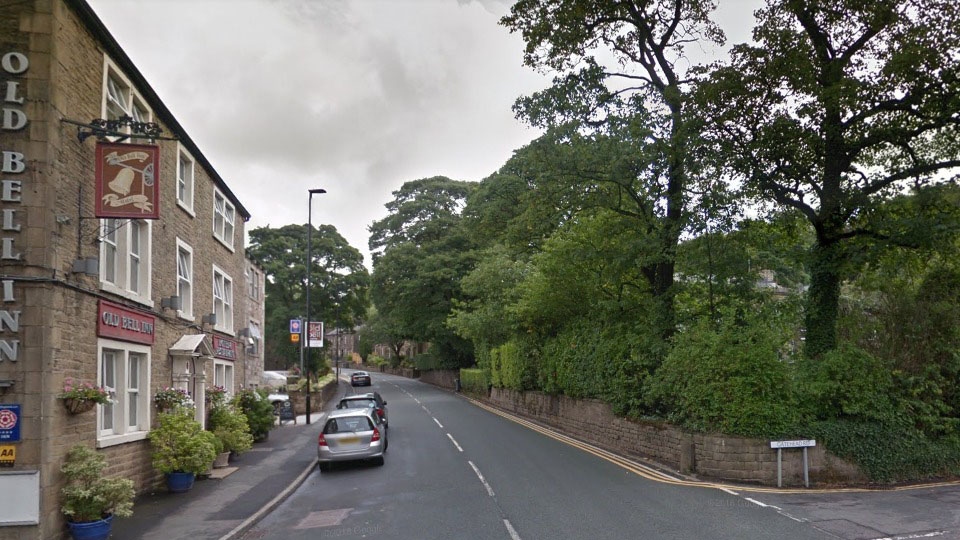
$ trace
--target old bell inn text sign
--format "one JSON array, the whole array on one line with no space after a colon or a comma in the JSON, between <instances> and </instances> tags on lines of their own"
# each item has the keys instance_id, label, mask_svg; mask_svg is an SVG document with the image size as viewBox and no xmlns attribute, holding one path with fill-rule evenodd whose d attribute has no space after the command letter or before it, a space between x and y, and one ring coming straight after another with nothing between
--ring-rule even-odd
<instances>
[{"instance_id":1,"label":"old bell inn text sign","mask_svg":"<svg viewBox=\"0 0 960 540\"><path fill-rule=\"evenodd\" d=\"M5 145L0 150L2 157L2 176L0 180L0 203L2 207L0 245L0 266L21 263L21 255L15 244L21 231L22 209L23 175L27 168L27 158L23 153ZM0 66L4 79L2 116L0 123L4 135L21 131L28 125L28 119L23 110L24 98L21 92L19 79L25 75L29 68L29 60L23 53L8 52L0 56ZM0 312L0 364L7 361L17 362L19 353L19 323L21 312L13 307L17 301L14 287L15 279L4 278L0 283L0 298L2 305ZM4 136L4 142L13 142L11 138ZM10 276L9 271L3 271L4 276Z\"/></svg>"},{"instance_id":2,"label":"old bell inn text sign","mask_svg":"<svg viewBox=\"0 0 960 540\"><path fill-rule=\"evenodd\" d=\"M155 317L103 300L99 300L98 336L148 345L153 345L155 336Z\"/></svg>"},{"instance_id":3,"label":"old bell inn text sign","mask_svg":"<svg viewBox=\"0 0 960 540\"><path fill-rule=\"evenodd\" d=\"M96 191L97 199L96 216L110 218L159 219L159 184L158 180L159 162L159 146L98 142L96 149Z\"/></svg>"}]
</instances>

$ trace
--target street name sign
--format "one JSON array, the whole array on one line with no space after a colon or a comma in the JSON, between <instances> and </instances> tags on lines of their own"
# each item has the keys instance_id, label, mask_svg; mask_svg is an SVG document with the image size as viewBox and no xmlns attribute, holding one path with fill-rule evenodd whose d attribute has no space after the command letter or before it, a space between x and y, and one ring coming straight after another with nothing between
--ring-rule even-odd
<instances>
[{"instance_id":1,"label":"street name sign","mask_svg":"<svg viewBox=\"0 0 960 540\"><path fill-rule=\"evenodd\" d=\"M788 440L786 441L771 441L769 446L773 449L784 448L795 448L816 447L816 440Z\"/></svg>"}]
</instances>

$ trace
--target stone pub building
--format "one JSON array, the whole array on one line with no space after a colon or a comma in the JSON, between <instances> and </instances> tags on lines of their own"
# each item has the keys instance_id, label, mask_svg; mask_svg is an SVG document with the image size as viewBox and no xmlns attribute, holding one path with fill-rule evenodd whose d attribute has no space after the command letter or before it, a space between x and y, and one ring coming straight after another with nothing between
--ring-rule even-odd
<instances>
[{"instance_id":1,"label":"stone pub building","mask_svg":"<svg viewBox=\"0 0 960 540\"><path fill-rule=\"evenodd\" d=\"M173 386L189 390L197 404L197 418L203 420L205 387L222 384L230 393L259 384L262 371L263 271L244 256L244 225L250 215L84 0L17 0L0 5L0 169L0 512L0 540L54 539L67 537L59 501L63 457L73 445L83 444L104 454L110 466L106 473L133 479L139 493L155 487L162 478L152 469L147 435L157 418L151 397L160 389ZM114 402L83 412L71 412L59 396L68 380L108 387Z\"/></svg>"}]
</instances>

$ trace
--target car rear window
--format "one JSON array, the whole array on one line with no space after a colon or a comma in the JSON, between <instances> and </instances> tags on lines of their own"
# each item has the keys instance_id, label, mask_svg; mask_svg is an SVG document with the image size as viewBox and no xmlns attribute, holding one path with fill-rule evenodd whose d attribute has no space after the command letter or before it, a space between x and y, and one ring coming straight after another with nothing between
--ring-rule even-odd
<instances>
[{"instance_id":1,"label":"car rear window","mask_svg":"<svg viewBox=\"0 0 960 540\"><path fill-rule=\"evenodd\" d=\"M340 402L341 408L373 408L377 406L375 400L369 399L351 399L349 400L343 400Z\"/></svg>"},{"instance_id":2,"label":"car rear window","mask_svg":"<svg viewBox=\"0 0 960 540\"><path fill-rule=\"evenodd\" d=\"M374 428L369 419L365 416L357 416L355 417L345 417L330 419L324 427L324 434L330 434L346 432L370 431Z\"/></svg>"}]
</instances>

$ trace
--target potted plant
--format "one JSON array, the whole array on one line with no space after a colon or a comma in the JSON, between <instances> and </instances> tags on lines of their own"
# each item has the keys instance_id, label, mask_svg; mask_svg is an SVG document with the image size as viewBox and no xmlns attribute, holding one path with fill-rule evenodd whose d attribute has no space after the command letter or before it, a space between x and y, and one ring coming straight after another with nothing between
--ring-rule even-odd
<instances>
[{"instance_id":1,"label":"potted plant","mask_svg":"<svg viewBox=\"0 0 960 540\"><path fill-rule=\"evenodd\" d=\"M186 407L179 407L170 412L160 414L158 418L159 425L150 432L148 436L153 448L152 463L156 470L166 475L168 489L172 492L182 492L190 489L196 476L205 472L210 467L217 455L217 441L213 433L204 430L200 423L193 418L193 410Z\"/></svg>"},{"instance_id":2,"label":"potted plant","mask_svg":"<svg viewBox=\"0 0 960 540\"><path fill-rule=\"evenodd\" d=\"M76 540L101 540L109 537L113 517L126 517L131 515L135 493L132 481L128 479L103 477L102 472L106 465L105 456L85 446L77 445L68 452L61 469L67 480L61 491L61 510L66 517L72 537Z\"/></svg>"},{"instance_id":3,"label":"potted plant","mask_svg":"<svg viewBox=\"0 0 960 540\"><path fill-rule=\"evenodd\" d=\"M242 390L235 398L235 403L246 418L254 441L261 441L267 439L270 430L273 426L275 421L273 405L267 400L267 393L251 389Z\"/></svg>"},{"instance_id":4,"label":"potted plant","mask_svg":"<svg viewBox=\"0 0 960 540\"><path fill-rule=\"evenodd\" d=\"M103 387L93 385L87 382L79 383L69 377L64 380L63 390L58 396L63 402L68 411L72 414L82 413L92 409L98 404L106 404L112 402L110 391Z\"/></svg>"},{"instance_id":5,"label":"potted plant","mask_svg":"<svg viewBox=\"0 0 960 540\"><path fill-rule=\"evenodd\" d=\"M153 401L159 411L164 412L171 411L179 407L192 407L194 403L190 395L186 390L170 387L166 387L156 392L154 396Z\"/></svg>"},{"instance_id":6,"label":"potted plant","mask_svg":"<svg viewBox=\"0 0 960 540\"><path fill-rule=\"evenodd\" d=\"M223 404L211 410L208 422L208 427L223 444L223 453L237 455L252 448L253 438L246 416L231 405ZM222 459L221 455L218 459Z\"/></svg>"}]
</instances>

